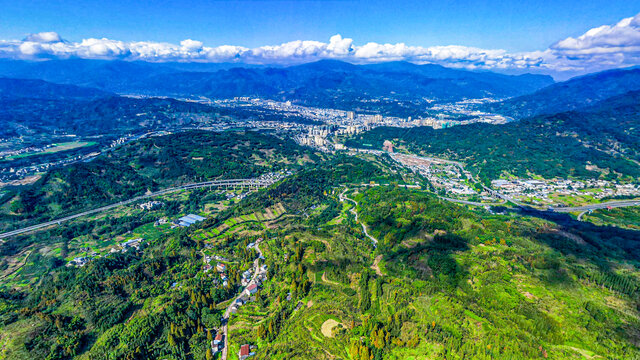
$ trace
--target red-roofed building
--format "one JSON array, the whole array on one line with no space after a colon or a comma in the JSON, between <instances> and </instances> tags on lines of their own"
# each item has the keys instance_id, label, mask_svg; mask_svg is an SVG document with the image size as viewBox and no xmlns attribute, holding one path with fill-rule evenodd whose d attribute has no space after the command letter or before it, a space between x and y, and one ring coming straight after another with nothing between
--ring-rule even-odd
<instances>
[{"instance_id":1,"label":"red-roofed building","mask_svg":"<svg viewBox=\"0 0 640 360\"><path fill-rule=\"evenodd\" d=\"M221 343L223 339L222 337L222 333L219 332L216 336L213 341L214 344L216 345Z\"/></svg>"},{"instance_id":2,"label":"red-roofed building","mask_svg":"<svg viewBox=\"0 0 640 360\"><path fill-rule=\"evenodd\" d=\"M239 358L240 360L244 360L248 358L250 355L250 346L247 344L245 344L240 347L239 356Z\"/></svg>"},{"instance_id":3,"label":"red-roofed building","mask_svg":"<svg viewBox=\"0 0 640 360\"><path fill-rule=\"evenodd\" d=\"M258 286L256 284L252 284L248 286L247 289L248 294L255 294L258 290Z\"/></svg>"}]
</instances>

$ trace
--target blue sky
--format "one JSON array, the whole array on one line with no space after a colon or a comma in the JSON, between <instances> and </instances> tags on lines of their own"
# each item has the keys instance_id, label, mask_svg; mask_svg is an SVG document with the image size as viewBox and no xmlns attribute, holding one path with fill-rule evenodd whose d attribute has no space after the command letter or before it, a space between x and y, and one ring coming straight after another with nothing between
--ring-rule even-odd
<instances>
[{"instance_id":1,"label":"blue sky","mask_svg":"<svg viewBox=\"0 0 640 360\"><path fill-rule=\"evenodd\" d=\"M22 39L26 34L43 31L55 31L67 40L78 40L89 37L104 37L127 41L157 41L178 42L186 38L197 39L211 46L229 44L253 47L301 39L310 40L326 40L337 32L358 42L399 43L421 46L446 45L461 45L485 48L500 48L512 51L542 50L559 39L580 34L592 27L612 23L640 12L640 1L567 0L543 1L385 1L373 0L299 1L255 0L247 1L225 0L176 1L120 0L55 0L43 1L21 0L1 0L0 6L0 39Z\"/></svg>"},{"instance_id":2,"label":"blue sky","mask_svg":"<svg viewBox=\"0 0 640 360\"><path fill-rule=\"evenodd\" d=\"M589 30L603 25L614 26L623 19L634 17L640 12L640 0L615 1L591 0L488 1L383 1L375 0L363 1L337 0L333 1L221 0L177 1L119 0L55 0L43 1L21 0L0 0L0 56L20 57L35 56L124 57L132 59L161 59L162 50L153 44L154 57L150 58L141 48L131 49L129 43L138 42L174 44L174 53L182 40L191 39L205 47L218 49L215 55L180 55L184 59L208 59L212 61L235 59L257 62L282 60L275 55L265 60L243 50L304 40L328 43L332 36L340 34L342 39L350 39L351 51L370 42L377 44L404 44L431 50L428 57L414 49L369 49L367 56L375 52L375 60L380 61L398 58L416 62L432 62L443 57L442 52L432 47L457 45L467 48L506 51L507 55L549 51L557 42L570 38L577 38ZM79 44L86 39L108 39L118 43L94 45L98 51L61 50L46 46L26 44L26 51L17 51L18 44L33 33L54 32L69 43ZM465 51L474 55L456 64L462 67L491 68L496 61L479 62L478 56L497 58L496 52ZM325 51L321 55L305 49L295 51L298 60L336 56ZM549 59L548 54L538 55L537 62L528 55L522 68L536 67ZM232 45L238 48L220 58L220 45ZM619 33L627 37L628 29L636 30L636 20ZM635 54L631 60L618 61L621 66L635 63ZM462 56L459 48L455 50L454 59ZM507 67L517 63L517 55ZM630 40L635 46L635 34ZM588 70L596 68L591 64Z\"/></svg>"}]
</instances>

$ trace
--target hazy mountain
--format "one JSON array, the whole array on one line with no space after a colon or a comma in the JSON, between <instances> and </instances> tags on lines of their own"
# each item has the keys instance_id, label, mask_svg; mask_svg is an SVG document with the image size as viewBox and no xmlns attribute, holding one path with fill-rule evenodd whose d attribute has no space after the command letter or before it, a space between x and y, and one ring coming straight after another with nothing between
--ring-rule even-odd
<instances>
[{"instance_id":1,"label":"hazy mountain","mask_svg":"<svg viewBox=\"0 0 640 360\"><path fill-rule=\"evenodd\" d=\"M143 129L157 129L200 122L199 118L214 119L221 115L236 119L253 119L265 121L282 121L283 115L258 109L228 109L192 102L187 102L169 98L131 98L96 89L62 84L55 84L41 80L0 78L0 137L7 137L34 134L49 134L59 130L81 135L113 135L121 132L136 131ZM310 123L310 120L297 116L290 115L285 117L289 121Z\"/></svg>"},{"instance_id":2,"label":"hazy mountain","mask_svg":"<svg viewBox=\"0 0 640 360\"><path fill-rule=\"evenodd\" d=\"M0 62L0 76L19 78L39 79L62 84L71 84L99 88L107 91L120 92L128 87L128 84L142 81L150 76L178 71L164 65L142 62L110 61L102 60L70 59L68 60L30 61L5 60Z\"/></svg>"},{"instance_id":3,"label":"hazy mountain","mask_svg":"<svg viewBox=\"0 0 640 360\"><path fill-rule=\"evenodd\" d=\"M259 67L241 64L155 63L74 59L35 62L15 61L0 61L0 75L41 79L54 82L94 87L120 93L141 93L157 95L200 95L217 98L226 98L238 96L255 96L287 100L296 100L313 105L348 106L354 101L383 98L410 101L426 98L447 101L459 100L465 98L493 97L502 98L526 94L553 83L552 77L539 75L524 75L516 76L451 69L436 65L419 65L403 62L395 62L371 65L355 65L339 61L328 60L288 67Z\"/></svg>"},{"instance_id":4,"label":"hazy mountain","mask_svg":"<svg viewBox=\"0 0 640 360\"><path fill-rule=\"evenodd\" d=\"M338 61L325 60L317 62L283 68L236 68L209 73L195 73L191 72L155 75L139 89L158 93L197 94L211 97L256 96L292 100L298 100L315 105L321 105L339 98L344 102L360 99L371 99L388 98L411 101L426 98L441 100L458 100L463 98L496 97L506 97L519 95L534 91L553 82L550 77L534 75L510 76L491 73L479 73L449 69L434 65L416 65L408 63L392 63L373 65L355 65Z\"/></svg>"},{"instance_id":5,"label":"hazy mountain","mask_svg":"<svg viewBox=\"0 0 640 360\"><path fill-rule=\"evenodd\" d=\"M51 133L55 130L69 131L78 134L111 134L116 130L137 130L141 128L153 128L187 120L182 114L210 114L217 110L212 107L201 104L170 99L147 98L141 99L122 97L106 91L72 85L56 84L41 80L0 78L0 121L3 125L0 129L0 136L13 136L37 133Z\"/></svg>"},{"instance_id":6,"label":"hazy mountain","mask_svg":"<svg viewBox=\"0 0 640 360\"><path fill-rule=\"evenodd\" d=\"M62 84L72 84L90 87L94 87L109 91L125 93L130 92L133 87L131 84L143 83L148 78L162 74L185 72L212 72L229 69L240 66L250 68L256 68L261 66L255 65L228 63L181 63L177 62L153 63L137 61L72 59L64 60L33 61L5 60L0 60L0 76L15 78L39 79Z\"/></svg>"},{"instance_id":7,"label":"hazy mountain","mask_svg":"<svg viewBox=\"0 0 640 360\"><path fill-rule=\"evenodd\" d=\"M583 108L593 105L599 101L618 95L624 94L630 91L640 90L640 68L628 68L607 71L575 78L567 81L551 85L530 94L517 97L489 106L489 110L519 118L540 114L549 114Z\"/></svg>"},{"instance_id":8,"label":"hazy mountain","mask_svg":"<svg viewBox=\"0 0 640 360\"><path fill-rule=\"evenodd\" d=\"M9 99L31 99L84 100L90 100L107 97L114 96L114 94L109 92L92 88L81 87L73 85L63 85L51 83L42 80L24 79L0 78L0 99L6 100Z\"/></svg>"}]
</instances>

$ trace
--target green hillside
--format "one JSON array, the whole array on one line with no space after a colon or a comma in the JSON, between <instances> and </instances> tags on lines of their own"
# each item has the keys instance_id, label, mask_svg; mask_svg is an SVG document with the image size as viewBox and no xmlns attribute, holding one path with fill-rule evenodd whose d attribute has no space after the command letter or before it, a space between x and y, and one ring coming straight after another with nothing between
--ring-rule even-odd
<instances>
[{"instance_id":1,"label":"green hillside","mask_svg":"<svg viewBox=\"0 0 640 360\"><path fill-rule=\"evenodd\" d=\"M55 169L47 173L33 185L17 189L14 196L4 198L0 212L2 228L16 227L28 221L33 222L55 218L134 197L152 191L187 183L219 179L252 178L266 173L296 166L305 156L311 161L307 152L291 141L252 132L237 133L233 132L218 133L199 131L191 131L171 135L149 138L122 146L93 160Z\"/></svg>"},{"instance_id":2,"label":"green hillside","mask_svg":"<svg viewBox=\"0 0 640 360\"><path fill-rule=\"evenodd\" d=\"M427 358L592 359L632 359L640 356L639 337L640 244L637 231L577 222L568 216L504 209L487 210L449 203L424 190L402 187L410 174L388 168L381 159L328 156L308 164L286 180L223 208L201 224L180 230L143 225L168 212L164 209L142 215L113 213L114 228L133 223L132 235L148 230L143 247L96 258L83 267L63 267L57 262L59 245L75 254L78 241L107 242L113 235L101 220L73 222L56 231L22 237L22 241L0 244L6 260L1 269L13 269L24 263L17 275L8 275L0 301L1 356L12 359L214 359L208 347L228 303L240 289L240 274L251 267L257 253L247 245L263 237L260 247L268 267L267 278L253 300L240 307L229 319L229 359L236 359L240 344L255 344L256 359L422 359ZM223 256L230 284L221 286L217 272L204 272L204 256ZM21 271L31 271L31 281L16 283ZM375 246L363 233L362 223L379 243ZM130 159L124 150L118 159ZM188 198L202 196L205 192L196 192ZM339 201L342 194L352 200Z\"/></svg>"}]
</instances>

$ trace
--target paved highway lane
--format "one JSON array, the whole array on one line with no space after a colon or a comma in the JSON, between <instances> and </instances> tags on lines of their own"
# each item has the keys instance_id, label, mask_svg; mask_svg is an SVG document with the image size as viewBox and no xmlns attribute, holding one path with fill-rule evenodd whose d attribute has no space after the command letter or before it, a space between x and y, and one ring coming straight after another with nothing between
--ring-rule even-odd
<instances>
[{"instance_id":1,"label":"paved highway lane","mask_svg":"<svg viewBox=\"0 0 640 360\"><path fill-rule=\"evenodd\" d=\"M640 206L640 200L623 200L621 201L613 201L602 203L573 207L564 207L550 208L554 211L559 212L582 212L592 210L609 208L613 208L635 206Z\"/></svg>"},{"instance_id":2,"label":"paved highway lane","mask_svg":"<svg viewBox=\"0 0 640 360\"><path fill-rule=\"evenodd\" d=\"M104 212L120 206L127 205L142 200L162 195L184 190L211 187L239 187L260 188L272 185L277 180L253 179L229 179L187 184L176 187L165 189L151 193L139 196L112 204L65 217L42 223L11 231L0 234L0 239L4 239L9 237L58 225L64 222L80 217Z\"/></svg>"}]
</instances>

